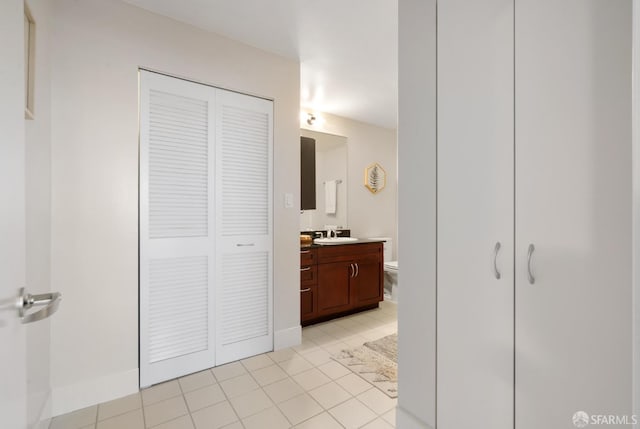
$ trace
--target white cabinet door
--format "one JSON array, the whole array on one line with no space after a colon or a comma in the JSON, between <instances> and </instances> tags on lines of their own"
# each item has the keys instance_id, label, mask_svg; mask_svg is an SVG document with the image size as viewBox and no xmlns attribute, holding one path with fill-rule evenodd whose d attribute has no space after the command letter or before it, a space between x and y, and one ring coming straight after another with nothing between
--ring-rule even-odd
<instances>
[{"instance_id":1,"label":"white cabinet door","mask_svg":"<svg viewBox=\"0 0 640 429\"><path fill-rule=\"evenodd\" d=\"M454 429L479 426L494 429L513 428L513 226L514 146L513 123L513 0L444 0L438 2L438 187L437 332L437 428ZM495 257L497 242L500 247Z\"/></svg>"},{"instance_id":2,"label":"white cabinet door","mask_svg":"<svg viewBox=\"0 0 640 429\"><path fill-rule=\"evenodd\" d=\"M214 215L215 211L212 168L214 161L213 153L215 96L216 90L210 87L141 70L140 104L140 384L146 386L211 367L215 361L214 319L212 315L214 306Z\"/></svg>"},{"instance_id":3,"label":"white cabinet door","mask_svg":"<svg viewBox=\"0 0 640 429\"><path fill-rule=\"evenodd\" d=\"M573 0L518 0L516 4L516 185L516 429L573 428L572 417L578 410L593 414L631 415L632 371L631 310L631 1ZM535 248L530 262L535 284L530 284L528 277L528 248L531 243Z\"/></svg>"},{"instance_id":4,"label":"white cabinet door","mask_svg":"<svg viewBox=\"0 0 640 429\"><path fill-rule=\"evenodd\" d=\"M268 351L273 350L272 277L272 132L273 102L228 91L219 90L217 96L216 121L216 201L217 205L216 218L217 237L215 245L217 254L216 275L216 325L217 329L216 364L221 364Z\"/></svg>"}]
</instances>

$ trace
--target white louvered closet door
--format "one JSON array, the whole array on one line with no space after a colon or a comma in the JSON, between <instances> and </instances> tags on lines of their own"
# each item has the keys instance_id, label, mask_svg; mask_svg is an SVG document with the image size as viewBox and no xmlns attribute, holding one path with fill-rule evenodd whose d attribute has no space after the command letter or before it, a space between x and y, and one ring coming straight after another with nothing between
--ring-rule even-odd
<instances>
[{"instance_id":1,"label":"white louvered closet door","mask_svg":"<svg viewBox=\"0 0 640 429\"><path fill-rule=\"evenodd\" d=\"M272 129L273 102L218 89L216 101L216 201L218 207L216 214L217 237L216 242L216 365L221 364L268 351L273 350L272 275Z\"/></svg>"},{"instance_id":2,"label":"white louvered closet door","mask_svg":"<svg viewBox=\"0 0 640 429\"><path fill-rule=\"evenodd\" d=\"M215 355L213 306L214 258L214 219L215 207L212 170L214 165L213 140L215 136L214 114L216 89L146 71L140 71L140 329L140 383L142 387L214 366Z\"/></svg>"}]
</instances>

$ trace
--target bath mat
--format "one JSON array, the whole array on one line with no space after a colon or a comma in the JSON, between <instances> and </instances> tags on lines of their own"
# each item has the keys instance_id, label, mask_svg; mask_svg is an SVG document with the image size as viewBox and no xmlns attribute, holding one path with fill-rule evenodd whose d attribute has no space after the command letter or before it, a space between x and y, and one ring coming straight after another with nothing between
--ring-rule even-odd
<instances>
[{"instance_id":1,"label":"bath mat","mask_svg":"<svg viewBox=\"0 0 640 429\"><path fill-rule=\"evenodd\" d=\"M338 354L332 358L364 379L390 397L397 398L397 334L392 334L371 342L366 342L361 346L349 349L345 349L338 353Z\"/></svg>"}]
</instances>

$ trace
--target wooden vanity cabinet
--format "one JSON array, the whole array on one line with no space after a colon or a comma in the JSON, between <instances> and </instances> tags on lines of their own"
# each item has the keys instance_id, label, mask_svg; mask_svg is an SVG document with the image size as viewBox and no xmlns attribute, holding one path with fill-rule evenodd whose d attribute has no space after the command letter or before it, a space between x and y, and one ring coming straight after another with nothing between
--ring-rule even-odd
<instances>
[{"instance_id":1,"label":"wooden vanity cabinet","mask_svg":"<svg viewBox=\"0 0 640 429\"><path fill-rule=\"evenodd\" d=\"M382 243L360 243L330 246L322 246L314 249L315 266L311 265L309 259L301 265L301 287L301 319L304 325L317 321L326 320L334 316L345 314L377 306L379 302L383 300L383 262ZM313 282L306 276L313 275Z\"/></svg>"},{"instance_id":2,"label":"wooden vanity cabinet","mask_svg":"<svg viewBox=\"0 0 640 429\"><path fill-rule=\"evenodd\" d=\"M301 249L300 254L300 300L301 322L305 322L317 317L317 249L313 248Z\"/></svg>"}]
</instances>

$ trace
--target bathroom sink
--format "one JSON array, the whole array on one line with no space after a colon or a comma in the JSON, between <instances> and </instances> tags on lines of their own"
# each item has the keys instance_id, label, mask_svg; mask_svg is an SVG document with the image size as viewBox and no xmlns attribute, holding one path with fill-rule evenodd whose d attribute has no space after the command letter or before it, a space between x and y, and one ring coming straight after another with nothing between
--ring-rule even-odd
<instances>
[{"instance_id":1,"label":"bathroom sink","mask_svg":"<svg viewBox=\"0 0 640 429\"><path fill-rule=\"evenodd\" d=\"M319 238L313 240L315 244L329 245L346 244L344 243L354 242L358 240L357 238L353 237L333 237L331 238Z\"/></svg>"}]
</instances>

